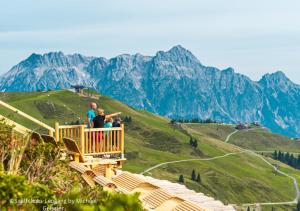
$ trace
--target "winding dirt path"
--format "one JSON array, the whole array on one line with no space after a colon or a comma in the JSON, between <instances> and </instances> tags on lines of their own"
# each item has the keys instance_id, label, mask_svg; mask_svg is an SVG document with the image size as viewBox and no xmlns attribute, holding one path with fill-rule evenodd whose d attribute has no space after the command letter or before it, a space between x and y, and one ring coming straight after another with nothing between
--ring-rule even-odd
<instances>
[{"instance_id":1,"label":"winding dirt path","mask_svg":"<svg viewBox=\"0 0 300 211\"><path fill-rule=\"evenodd\" d=\"M293 180L293 184L296 192L294 200L285 202L269 202L259 203L261 202L255 203L248 203L242 204L242 206L246 206L265 205L286 205L297 204L299 199L300 195L299 187L296 178L278 169L264 157L261 155L257 153L261 152L265 152L263 151L262 151L243 150L239 152L227 153L223 155L213 157L209 158L200 158L188 159L172 161L164 162L158 164L147 169L140 173L141 174L149 173L151 171L162 166L169 164L185 162L196 161L209 161L219 159L221 159L228 156L245 153L248 153L258 157L262 160L268 165L272 167L276 172ZM226 143L231 139L229 138L240 130L235 130L235 131L229 134L228 135L225 140ZM199 134L198 132L190 128L188 130L192 131Z\"/></svg>"},{"instance_id":2,"label":"winding dirt path","mask_svg":"<svg viewBox=\"0 0 300 211\"><path fill-rule=\"evenodd\" d=\"M226 142L226 143L231 139L229 138L240 130L235 130L235 131L229 134L226 138L224 142Z\"/></svg>"}]
</instances>

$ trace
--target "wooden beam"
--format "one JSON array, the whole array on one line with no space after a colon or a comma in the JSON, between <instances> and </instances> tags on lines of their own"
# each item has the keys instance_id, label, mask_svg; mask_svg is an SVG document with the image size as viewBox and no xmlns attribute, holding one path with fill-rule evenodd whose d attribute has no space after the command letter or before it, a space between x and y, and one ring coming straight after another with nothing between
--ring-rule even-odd
<instances>
[{"instance_id":1,"label":"wooden beam","mask_svg":"<svg viewBox=\"0 0 300 211\"><path fill-rule=\"evenodd\" d=\"M121 156L122 160L124 157L124 124L121 124L122 131L121 132L121 153L122 151Z\"/></svg>"},{"instance_id":2,"label":"wooden beam","mask_svg":"<svg viewBox=\"0 0 300 211\"><path fill-rule=\"evenodd\" d=\"M30 132L31 130L11 120L5 117L0 114L0 119L4 119L4 122L9 125L12 126L14 126L13 130L14 128L14 130L24 134L27 132Z\"/></svg>"},{"instance_id":3,"label":"wooden beam","mask_svg":"<svg viewBox=\"0 0 300 211\"><path fill-rule=\"evenodd\" d=\"M82 125L80 127L80 138L79 136L80 144L80 150L83 156L85 153L85 133L84 135L85 131L85 127L86 126Z\"/></svg>"},{"instance_id":4,"label":"wooden beam","mask_svg":"<svg viewBox=\"0 0 300 211\"><path fill-rule=\"evenodd\" d=\"M55 136L56 142L59 142L63 140L59 140L60 135L59 137L60 133L59 135L59 124L57 121L55 124Z\"/></svg>"},{"instance_id":5,"label":"wooden beam","mask_svg":"<svg viewBox=\"0 0 300 211\"><path fill-rule=\"evenodd\" d=\"M4 106L4 107L13 111L24 117L41 126L47 129L48 131L49 129L49 135L52 131L52 133L55 132L54 128L53 128L46 124L38 120L27 114L12 106L0 100L0 105Z\"/></svg>"}]
</instances>

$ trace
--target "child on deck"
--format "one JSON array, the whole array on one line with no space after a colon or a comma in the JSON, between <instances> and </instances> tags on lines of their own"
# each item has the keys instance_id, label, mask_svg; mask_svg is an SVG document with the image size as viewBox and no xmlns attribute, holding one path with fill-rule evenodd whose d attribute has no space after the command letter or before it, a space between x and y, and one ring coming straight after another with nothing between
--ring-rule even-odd
<instances>
[{"instance_id":1,"label":"child on deck","mask_svg":"<svg viewBox=\"0 0 300 211\"><path fill-rule=\"evenodd\" d=\"M121 127L121 118L120 117L116 117L115 119L114 117L114 120L112 124L112 127Z\"/></svg>"},{"instance_id":2,"label":"child on deck","mask_svg":"<svg viewBox=\"0 0 300 211\"><path fill-rule=\"evenodd\" d=\"M105 123L104 126L104 128L112 128L113 126L113 118L108 118Z\"/></svg>"}]
</instances>

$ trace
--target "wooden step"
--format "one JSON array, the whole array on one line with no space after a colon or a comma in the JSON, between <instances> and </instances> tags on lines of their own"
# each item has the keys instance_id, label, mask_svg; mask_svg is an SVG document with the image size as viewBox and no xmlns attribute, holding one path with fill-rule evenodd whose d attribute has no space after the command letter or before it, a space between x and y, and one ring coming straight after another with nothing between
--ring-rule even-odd
<instances>
[{"instance_id":1,"label":"wooden step","mask_svg":"<svg viewBox=\"0 0 300 211\"><path fill-rule=\"evenodd\" d=\"M116 189L117 187L115 183L111 180L101 175L99 175L93 178L93 180L99 184L104 188L107 187L107 188Z\"/></svg>"},{"instance_id":2,"label":"wooden step","mask_svg":"<svg viewBox=\"0 0 300 211\"><path fill-rule=\"evenodd\" d=\"M174 211L207 211L207 210L200 207L196 205L195 204L188 201L185 201L183 202L176 207L175 207Z\"/></svg>"},{"instance_id":3,"label":"wooden step","mask_svg":"<svg viewBox=\"0 0 300 211\"><path fill-rule=\"evenodd\" d=\"M141 184L146 182L142 180L135 176L131 174L126 173L128 172L123 172L123 173L119 175L114 178L113 179L114 183L119 187L126 190L126 191L130 192L139 186Z\"/></svg>"},{"instance_id":4,"label":"wooden step","mask_svg":"<svg viewBox=\"0 0 300 211\"><path fill-rule=\"evenodd\" d=\"M152 209L154 209L156 208L165 202L169 199L173 197L175 197L174 196L163 189L160 188L156 190L151 192L149 195L142 199L143 204L144 204L148 207Z\"/></svg>"}]
</instances>

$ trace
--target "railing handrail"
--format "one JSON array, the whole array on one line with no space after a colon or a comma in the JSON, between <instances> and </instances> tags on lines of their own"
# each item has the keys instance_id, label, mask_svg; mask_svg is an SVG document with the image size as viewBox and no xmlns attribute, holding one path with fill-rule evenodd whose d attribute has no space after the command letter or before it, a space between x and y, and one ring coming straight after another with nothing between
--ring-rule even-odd
<instances>
[{"instance_id":1,"label":"railing handrail","mask_svg":"<svg viewBox=\"0 0 300 211\"><path fill-rule=\"evenodd\" d=\"M91 132L104 131L117 131L122 130L122 127L118 127L104 128L87 128L87 126L85 125L59 125L58 128L61 129L66 129L79 128L84 127L84 131L86 132L90 132L89 131Z\"/></svg>"},{"instance_id":2,"label":"railing handrail","mask_svg":"<svg viewBox=\"0 0 300 211\"><path fill-rule=\"evenodd\" d=\"M123 129L120 127L113 127L109 128L85 128L84 131L86 132L90 132L88 131L92 132L96 132L100 131L98 132L105 131L120 131Z\"/></svg>"},{"instance_id":3,"label":"railing handrail","mask_svg":"<svg viewBox=\"0 0 300 211\"><path fill-rule=\"evenodd\" d=\"M41 126L53 133L54 131L55 133L55 129L44 123L27 114L12 106L0 100L0 105L5 106L3 107L7 107L6 108L18 113L20 115Z\"/></svg>"},{"instance_id":4,"label":"railing handrail","mask_svg":"<svg viewBox=\"0 0 300 211\"><path fill-rule=\"evenodd\" d=\"M80 128L81 126L85 126L86 128L86 125L59 125L59 127L58 125L59 129L63 129L66 128L66 129L71 128Z\"/></svg>"},{"instance_id":5,"label":"railing handrail","mask_svg":"<svg viewBox=\"0 0 300 211\"><path fill-rule=\"evenodd\" d=\"M25 127L24 126L17 123L4 116L3 117L0 113L0 119L4 119L4 122L9 125L12 126L14 126L13 129L14 130L16 131L24 134L31 131L31 130Z\"/></svg>"}]
</instances>

